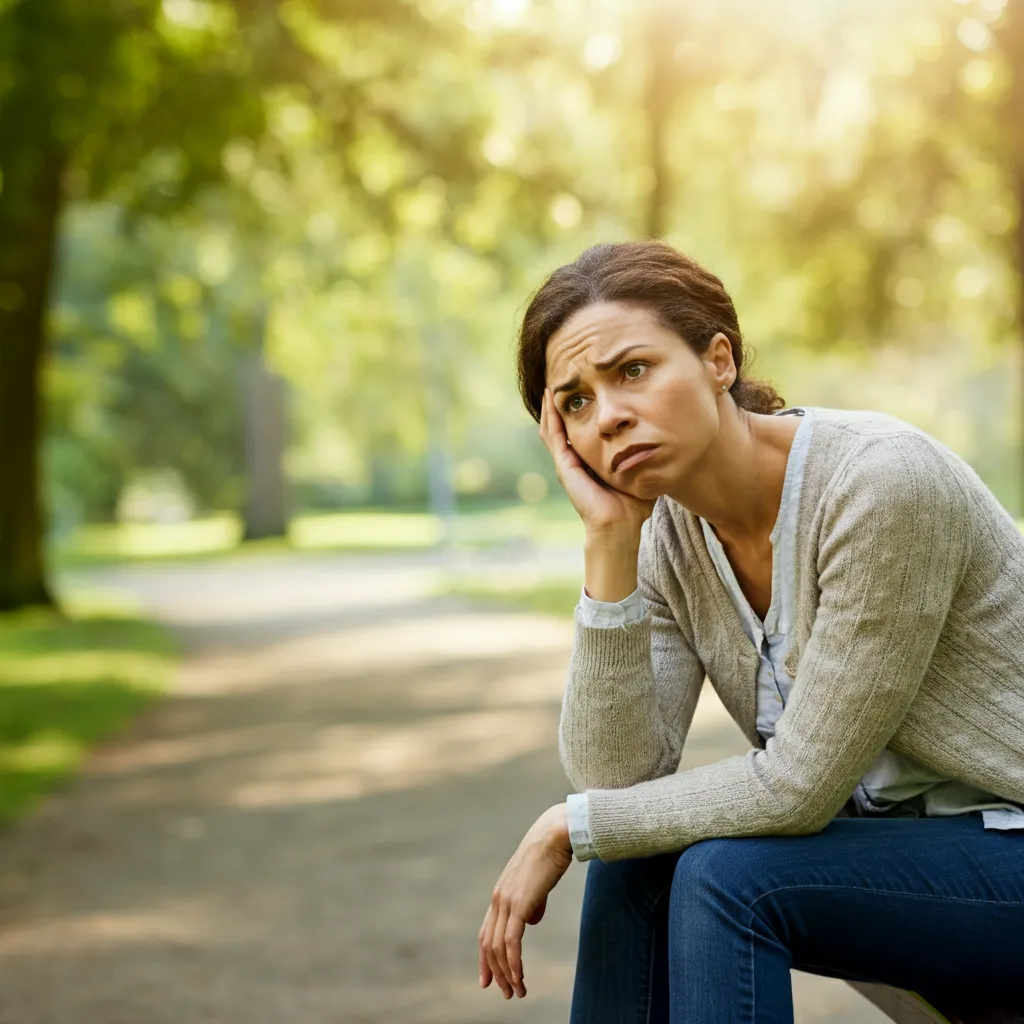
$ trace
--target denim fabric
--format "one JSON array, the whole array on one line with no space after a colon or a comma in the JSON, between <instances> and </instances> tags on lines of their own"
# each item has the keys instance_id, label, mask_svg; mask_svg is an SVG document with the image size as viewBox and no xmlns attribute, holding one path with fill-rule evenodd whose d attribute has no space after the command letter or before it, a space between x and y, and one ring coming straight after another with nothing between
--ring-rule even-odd
<instances>
[{"instance_id":1,"label":"denim fabric","mask_svg":"<svg viewBox=\"0 0 1024 1024\"><path fill-rule=\"evenodd\" d=\"M590 861L586 883L570 1024L793 1024L790 969L845 979L878 982L913 990L944 1008L1021 1008L1024 955L1024 835L984 829L979 816L947 818L838 818L816 835L707 839L680 852L611 862Z\"/></svg>"}]
</instances>

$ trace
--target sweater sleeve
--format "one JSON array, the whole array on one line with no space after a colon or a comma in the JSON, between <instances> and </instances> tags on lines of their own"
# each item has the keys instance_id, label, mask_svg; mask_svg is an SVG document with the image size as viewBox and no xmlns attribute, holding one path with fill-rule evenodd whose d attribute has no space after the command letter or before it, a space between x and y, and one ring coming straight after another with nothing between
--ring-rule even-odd
<instances>
[{"instance_id":1,"label":"sweater sleeve","mask_svg":"<svg viewBox=\"0 0 1024 1024\"><path fill-rule=\"evenodd\" d=\"M656 533L651 524L659 512L658 506L643 526L638 564L638 588L644 604L644 616L613 629L585 625L577 606L574 640L559 727L559 752L568 779L576 790L590 787L619 788L672 773L678 768L684 738L691 722L704 677L704 670L656 586L657 564Z\"/></svg>"},{"instance_id":2,"label":"sweater sleeve","mask_svg":"<svg viewBox=\"0 0 1024 1024\"><path fill-rule=\"evenodd\" d=\"M624 789L594 789L587 793L591 831L597 856L606 861L677 851L706 838L818 832L833 818L902 721L927 670L970 553L970 524L965 498L950 461L926 435L904 435L870 439L859 448L823 495L817 566L803 566L803 572L818 572L819 601L811 633L801 656L787 706L765 748Z\"/></svg>"}]
</instances>

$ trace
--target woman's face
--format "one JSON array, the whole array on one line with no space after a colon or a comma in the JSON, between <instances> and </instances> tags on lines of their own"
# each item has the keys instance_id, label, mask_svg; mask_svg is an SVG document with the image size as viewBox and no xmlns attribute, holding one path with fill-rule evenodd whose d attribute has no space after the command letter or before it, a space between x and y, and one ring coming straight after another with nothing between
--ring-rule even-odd
<instances>
[{"instance_id":1,"label":"woman's face","mask_svg":"<svg viewBox=\"0 0 1024 1024\"><path fill-rule=\"evenodd\" d=\"M647 500L672 491L694 468L718 432L718 400L724 383L731 386L736 377L729 340L718 333L706 352L698 357L676 333L660 325L646 308L605 301L579 310L550 337L546 351L546 377L573 449L609 486ZM634 463L620 454L632 445L655 446L649 455Z\"/></svg>"}]
</instances>

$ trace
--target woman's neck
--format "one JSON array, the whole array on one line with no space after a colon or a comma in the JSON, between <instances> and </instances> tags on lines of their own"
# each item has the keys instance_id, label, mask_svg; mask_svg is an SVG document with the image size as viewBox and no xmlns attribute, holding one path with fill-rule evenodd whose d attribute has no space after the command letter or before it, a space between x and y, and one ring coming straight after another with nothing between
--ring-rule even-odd
<instances>
[{"instance_id":1,"label":"woman's neck","mask_svg":"<svg viewBox=\"0 0 1024 1024\"><path fill-rule=\"evenodd\" d=\"M753 414L739 409L730 402L721 406L719 432L696 466L669 496L710 524L724 544L746 545L766 539L777 521L789 453L800 422L799 417Z\"/></svg>"}]
</instances>

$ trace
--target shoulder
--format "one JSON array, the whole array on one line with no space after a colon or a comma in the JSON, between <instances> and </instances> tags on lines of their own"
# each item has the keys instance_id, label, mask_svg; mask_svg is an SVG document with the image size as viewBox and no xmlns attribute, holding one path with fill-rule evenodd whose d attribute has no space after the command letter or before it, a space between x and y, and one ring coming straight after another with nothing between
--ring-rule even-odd
<instances>
[{"instance_id":1,"label":"shoulder","mask_svg":"<svg viewBox=\"0 0 1024 1024\"><path fill-rule=\"evenodd\" d=\"M820 408L814 410L814 433L808 455L806 475L821 496L901 501L926 500L940 492L948 493L951 499L962 499L968 478L975 475L966 462L936 438L917 427L894 416L874 411L851 411Z\"/></svg>"},{"instance_id":2,"label":"shoulder","mask_svg":"<svg viewBox=\"0 0 1024 1024\"><path fill-rule=\"evenodd\" d=\"M873 441L899 444L904 439L924 440L939 448L945 447L936 439L918 427L891 414L870 410L850 410L821 407L809 407L814 421L814 432L817 443L841 450L852 450Z\"/></svg>"},{"instance_id":3,"label":"shoulder","mask_svg":"<svg viewBox=\"0 0 1024 1024\"><path fill-rule=\"evenodd\" d=\"M883 413L824 410L815 426L814 453L809 453L805 479L820 528L818 534L823 551L835 544L864 543L877 552L880 543L887 548L909 550L926 541L951 545L966 557L973 531L972 507L984 486L965 461L935 438L909 423Z\"/></svg>"}]
</instances>

